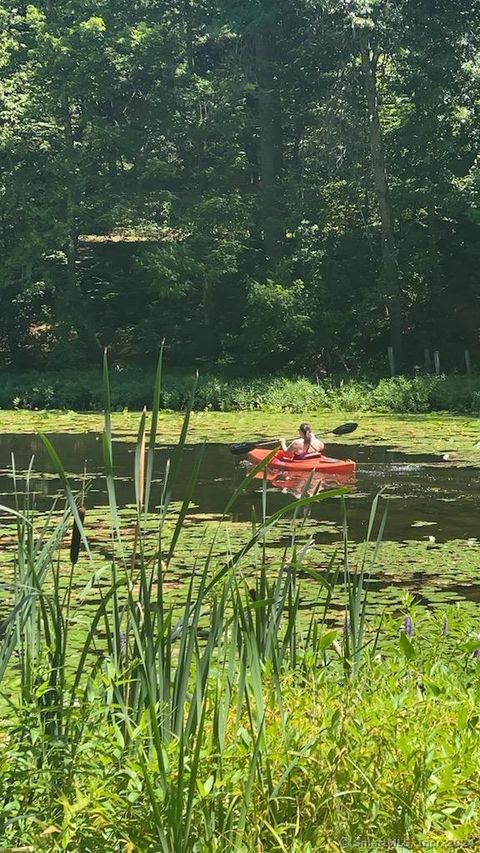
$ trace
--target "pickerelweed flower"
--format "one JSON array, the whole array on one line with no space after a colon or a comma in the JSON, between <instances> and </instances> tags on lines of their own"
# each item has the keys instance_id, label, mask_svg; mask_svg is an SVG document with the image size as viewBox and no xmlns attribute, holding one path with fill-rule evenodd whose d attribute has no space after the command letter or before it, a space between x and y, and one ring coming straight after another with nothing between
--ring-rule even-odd
<instances>
[{"instance_id":1,"label":"pickerelweed flower","mask_svg":"<svg viewBox=\"0 0 480 853\"><path fill-rule=\"evenodd\" d=\"M442 630L442 632L441 630L442 636L447 636L449 633L449 625L448 618L445 614L443 621Z\"/></svg>"},{"instance_id":2,"label":"pickerelweed flower","mask_svg":"<svg viewBox=\"0 0 480 853\"><path fill-rule=\"evenodd\" d=\"M410 616L411 615L407 615L404 620L404 632L407 637L410 638L414 635L414 628L412 620Z\"/></svg>"}]
</instances>

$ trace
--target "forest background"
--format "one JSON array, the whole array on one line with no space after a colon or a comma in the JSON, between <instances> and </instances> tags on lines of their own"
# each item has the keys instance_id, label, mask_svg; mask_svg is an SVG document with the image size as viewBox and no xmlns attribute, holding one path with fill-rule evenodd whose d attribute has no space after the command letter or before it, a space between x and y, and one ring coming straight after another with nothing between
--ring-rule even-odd
<instances>
[{"instance_id":1,"label":"forest background","mask_svg":"<svg viewBox=\"0 0 480 853\"><path fill-rule=\"evenodd\" d=\"M474 0L192 0L45 0L29 5L2 0L0 7L0 300L0 356L4 369L52 369L98 365L104 346L117 366L152 364L162 338L166 338L169 366L231 371L241 376L277 371L315 377L338 373L388 372L385 351L392 346L398 371L423 364L424 348L440 349L445 370L464 370L464 348L480 358L480 154L480 2Z\"/></svg>"}]
</instances>

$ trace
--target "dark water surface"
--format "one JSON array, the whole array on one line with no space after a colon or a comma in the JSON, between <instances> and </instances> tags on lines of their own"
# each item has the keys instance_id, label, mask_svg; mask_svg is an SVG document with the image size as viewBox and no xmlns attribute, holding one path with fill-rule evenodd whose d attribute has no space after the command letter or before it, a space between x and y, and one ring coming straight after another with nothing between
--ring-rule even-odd
<instances>
[{"instance_id":1,"label":"dark water surface","mask_svg":"<svg viewBox=\"0 0 480 853\"><path fill-rule=\"evenodd\" d=\"M357 541L364 538L372 498L382 487L392 499L385 539L393 540L423 540L433 534L438 542L479 537L480 469L448 467L440 457L400 453L384 446L344 445L331 443L327 451L333 456L356 459L358 465L356 478L348 504L350 538ZM59 483L54 475L52 464L39 438L30 434L16 435L2 434L0 438L0 503L11 504L12 492L11 453L15 458L19 487L25 481L21 474L27 469L33 456L34 485L39 509L47 505L51 496L58 493ZM209 444L205 448L199 481L194 496L194 502L200 513L206 514L222 512L235 487L246 474L243 461L232 455L227 445ZM51 438L67 472L73 476L73 485L79 489L85 465L88 477L93 481L88 500L90 506L106 504L107 498L102 472L103 468L101 439L96 434L54 434ZM114 448L114 463L117 476L117 495L119 503L125 504L134 502L133 474L135 445L127 442L116 442ZM237 502L234 517L239 520L250 520L253 506L260 510L262 483L254 480L253 486ZM188 446L185 450L184 463L175 498L182 499L194 461L202 449L198 446ZM339 501L325 501L314 509L315 516L327 521L339 522ZM291 493L282 491L277 480L277 487L269 487L269 512L273 512L293 499ZM173 447L159 447L156 463L156 476L160 481L167 459L172 457ZM326 542L333 536L333 532L324 534Z\"/></svg>"}]
</instances>

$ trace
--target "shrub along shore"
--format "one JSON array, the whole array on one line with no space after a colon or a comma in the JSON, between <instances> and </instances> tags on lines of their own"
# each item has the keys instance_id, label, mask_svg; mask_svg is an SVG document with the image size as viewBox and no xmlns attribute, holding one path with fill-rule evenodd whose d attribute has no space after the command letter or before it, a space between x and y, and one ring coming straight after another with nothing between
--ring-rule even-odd
<instances>
[{"instance_id":1,"label":"shrub along shore","mask_svg":"<svg viewBox=\"0 0 480 853\"><path fill-rule=\"evenodd\" d=\"M419 376L415 378L399 377L378 380L334 378L312 381L308 379L271 376L244 379L210 374L200 375L193 408L198 411L259 411L300 413L306 411L363 411L401 413L424 413L442 411L476 414L480 412L480 376ZM102 375L100 370L87 369L74 371L0 373L0 409L53 409L87 411L100 411L103 407ZM126 369L113 372L111 380L112 409L117 410L139 410L150 401L153 374L150 370ZM192 373L167 374L162 388L160 402L161 408L173 411L184 411L189 403L193 380Z\"/></svg>"}]
</instances>

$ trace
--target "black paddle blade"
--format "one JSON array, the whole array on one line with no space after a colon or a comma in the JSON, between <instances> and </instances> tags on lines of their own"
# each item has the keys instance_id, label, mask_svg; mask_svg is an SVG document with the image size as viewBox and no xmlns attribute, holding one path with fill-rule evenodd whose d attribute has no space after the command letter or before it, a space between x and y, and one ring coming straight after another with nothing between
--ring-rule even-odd
<instances>
[{"instance_id":1,"label":"black paddle blade","mask_svg":"<svg viewBox=\"0 0 480 853\"><path fill-rule=\"evenodd\" d=\"M250 443L241 443L237 444L230 445L230 451L235 455L245 455L252 449L257 445Z\"/></svg>"},{"instance_id":2,"label":"black paddle blade","mask_svg":"<svg viewBox=\"0 0 480 853\"><path fill-rule=\"evenodd\" d=\"M245 455L251 450L257 447L267 447L270 445L278 444L278 440L272 439L270 440L253 442L249 442L234 444L230 445L230 451L235 455Z\"/></svg>"},{"instance_id":3,"label":"black paddle blade","mask_svg":"<svg viewBox=\"0 0 480 853\"><path fill-rule=\"evenodd\" d=\"M349 434L355 431L358 427L358 423L354 422L349 422L339 426L331 431L332 434L339 435L344 435Z\"/></svg>"}]
</instances>

